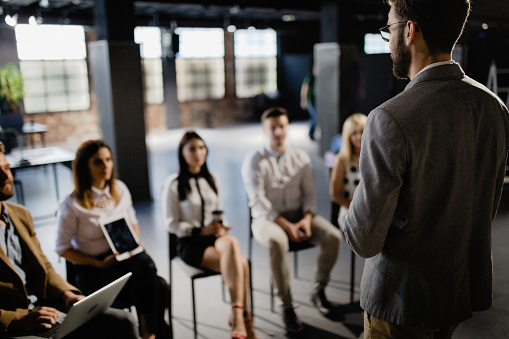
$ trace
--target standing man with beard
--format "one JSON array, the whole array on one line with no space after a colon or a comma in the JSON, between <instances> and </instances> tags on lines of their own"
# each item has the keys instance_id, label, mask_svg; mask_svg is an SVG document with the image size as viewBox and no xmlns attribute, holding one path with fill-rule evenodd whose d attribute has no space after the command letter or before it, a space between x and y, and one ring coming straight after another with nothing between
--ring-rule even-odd
<instances>
[{"instance_id":1,"label":"standing man with beard","mask_svg":"<svg viewBox=\"0 0 509 339\"><path fill-rule=\"evenodd\" d=\"M499 98L482 85L467 77L459 65L451 60L452 51L463 29L470 10L470 0L391 0L387 26L380 29L383 39L389 42L395 77L411 79L403 92L376 108L369 114L363 135L360 159L361 182L355 192L345 223L345 238L354 251L366 259L361 285L361 306L365 311L365 338L450 338L459 324L472 316L472 312L486 310L492 305L491 223L495 217L501 196L509 143L509 118L507 109Z\"/></svg>"},{"instance_id":2,"label":"standing man with beard","mask_svg":"<svg viewBox=\"0 0 509 339\"><path fill-rule=\"evenodd\" d=\"M76 288L65 281L54 269L44 254L37 239L31 215L25 207L4 202L13 196L13 178L9 164L4 154L4 145L0 141L0 337L6 337L35 334L51 328L55 323L59 315L59 309L67 311L76 302L84 298ZM87 339L91 338L100 339L137 339L137 325L132 315L127 311L110 308L103 313L99 315L65 337L69 339Z\"/></svg>"}]
</instances>

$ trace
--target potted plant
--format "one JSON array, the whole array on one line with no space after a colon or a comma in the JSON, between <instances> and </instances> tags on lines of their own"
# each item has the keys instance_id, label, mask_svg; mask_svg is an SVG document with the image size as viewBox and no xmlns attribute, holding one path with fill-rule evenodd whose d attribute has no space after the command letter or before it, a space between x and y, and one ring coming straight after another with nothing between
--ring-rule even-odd
<instances>
[{"instance_id":1,"label":"potted plant","mask_svg":"<svg viewBox=\"0 0 509 339\"><path fill-rule=\"evenodd\" d=\"M0 69L0 96L1 104L0 108L2 114L7 113L21 113L21 105L24 94L24 87L22 74L17 66L12 63L8 63L1 68Z\"/></svg>"}]
</instances>

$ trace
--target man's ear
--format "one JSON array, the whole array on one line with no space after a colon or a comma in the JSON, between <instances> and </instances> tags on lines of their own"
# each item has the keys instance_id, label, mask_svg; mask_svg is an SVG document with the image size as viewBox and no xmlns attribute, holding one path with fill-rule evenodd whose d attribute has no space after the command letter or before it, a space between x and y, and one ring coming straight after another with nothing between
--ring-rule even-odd
<instances>
[{"instance_id":1,"label":"man's ear","mask_svg":"<svg viewBox=\"0 0 509 339\"><path fill-rule=\"evenodd\" d=\"M407 22L405 28L405 42L408 47L416 38L417 33L419 30L418 26L417 25L414 21L410 20L408 21Z\"/></svg>"}]
</instances>

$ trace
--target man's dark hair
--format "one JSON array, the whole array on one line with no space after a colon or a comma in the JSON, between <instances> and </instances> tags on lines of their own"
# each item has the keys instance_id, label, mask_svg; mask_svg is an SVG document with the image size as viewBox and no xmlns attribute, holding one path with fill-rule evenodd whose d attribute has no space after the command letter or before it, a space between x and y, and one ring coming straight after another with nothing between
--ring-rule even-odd
<instances>
[{"instance_id":1,"label":"man's dark hair","mask_svg":"<svg viewBox=\"0 0 509 339\"><path fill-rule=\"evenodd\" d=\"M457 41L462 33L467 19L470 12L470 0L387 0L387 3L394 8L394 13L402 20L411 20L415 22L421 31L425 42L431 55L435 55L443 53L451 53Z\"/></svg>"},{"instance_id":2,"label":"man's dark hair","mask_svg":"<svg viewBox=\"0 0 509 339\"><path fill-rule=\"evenodd\" d=\"M283 115L288 117L288 114L286 109L281 107L273 107L264 111L261 117L261 122L263 123L267 118L271 118L278 117Z\"/></svg>"}]
</instances>

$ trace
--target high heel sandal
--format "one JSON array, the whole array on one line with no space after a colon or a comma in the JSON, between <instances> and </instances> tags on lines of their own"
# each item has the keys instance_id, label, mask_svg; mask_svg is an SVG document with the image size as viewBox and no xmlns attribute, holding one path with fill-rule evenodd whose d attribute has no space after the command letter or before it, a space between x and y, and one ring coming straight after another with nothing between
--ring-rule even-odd
<instances>
[{"instance_id":1,"label":"high heel sandal","mask_svg":"<svg viewBox=\"0 0 509 339\"><path fill-rule=\"evenodd\" d=\"M235 332L231 331L233 332L231 334L231 339L247 339L247 335ZM232 308L233 310L238 309L244 309L244 307L239 305L232 305ZM232 327L232 329L233 331L233 313L229 323L230 327Z\"/></svg>"}]
</instances>

